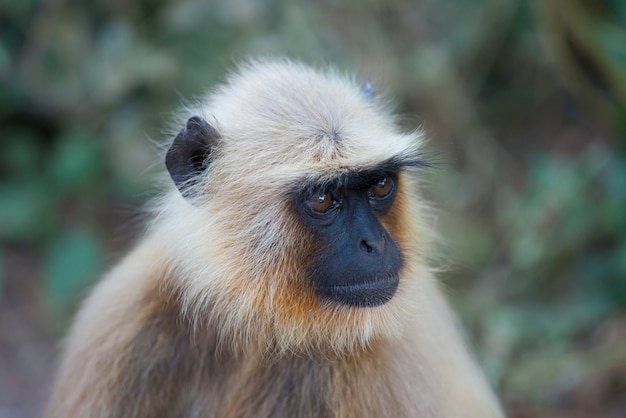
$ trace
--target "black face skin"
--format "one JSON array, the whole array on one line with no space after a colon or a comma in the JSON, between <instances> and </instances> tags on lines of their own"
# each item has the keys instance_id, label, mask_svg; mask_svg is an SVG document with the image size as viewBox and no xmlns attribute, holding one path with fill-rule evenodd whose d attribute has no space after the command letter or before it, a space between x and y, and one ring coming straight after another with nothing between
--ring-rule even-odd
<instances>
[{"instance_id":1,"label":"black face skin","mask_svg":"<svg viewBox=\"0 0 626 418\"><path fill-rule=\"evenodd\" d=\"M300 213L306 224L313 232L319 252L313 255L314 260L309 270L315 291L322 297L333 302L356 307L371 307L383 305L393 297L397 289L399 281L399 272L403 264L401 252L398 246L379 220L392 205L396 194L397 182L397 170L374 170L370 171L348 174L327 185L308 188L306 192L300 194L297 200Z\"/></svg>"}]
</instances>

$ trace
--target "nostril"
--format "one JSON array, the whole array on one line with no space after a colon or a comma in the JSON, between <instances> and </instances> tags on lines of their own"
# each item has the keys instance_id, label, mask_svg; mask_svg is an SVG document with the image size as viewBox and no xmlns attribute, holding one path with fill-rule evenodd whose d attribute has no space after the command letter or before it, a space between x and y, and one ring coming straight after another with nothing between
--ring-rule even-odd
<instances>
[{"instance_id":1,"label":"nostril","mask_svg":"<svg viewBox=\"0 0 626 418\"><path fill-rule=\"evenodd\" d=\"M361 249L367 251L367 253L372 253L373 249L373 247L369 245L367 241L366 240L362 240L360 244Z\"/></svg>"}]
</instances>

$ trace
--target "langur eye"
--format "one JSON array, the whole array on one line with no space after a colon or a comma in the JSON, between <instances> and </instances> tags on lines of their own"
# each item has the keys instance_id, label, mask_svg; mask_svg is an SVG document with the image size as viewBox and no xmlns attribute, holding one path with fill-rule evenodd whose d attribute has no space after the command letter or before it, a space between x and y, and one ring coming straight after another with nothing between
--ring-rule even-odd
<instances>
[{"instance_id":1,"label":"langur eye","mask_svg":"<svg viewBox=\"0 0 626 418\"><path fill-rule=\"evenodd\" d=\"M309 202L312 209L316 212L322 213L327 211L334 205L334 200L332 196L328 193L317 193L312 196Z\"/></svg>"},{"instance_id":2,"label":"langur eye","mask_svg":"<svg viewBox=\"0 0 626 418\"><path fill-rule=\"evenodd\" d=\"M374 185L372 185L368 191L370 198L382 198L386 197L390 194L393 189L394 184L393 179L388 176L385 176L377 181Z\"/></svg>"}]
</instances>

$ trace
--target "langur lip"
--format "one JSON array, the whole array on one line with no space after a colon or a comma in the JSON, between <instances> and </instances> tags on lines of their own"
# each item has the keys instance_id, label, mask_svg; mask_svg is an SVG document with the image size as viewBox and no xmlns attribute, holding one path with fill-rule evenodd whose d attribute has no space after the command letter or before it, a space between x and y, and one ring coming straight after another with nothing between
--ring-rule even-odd
<instances>
[{"instance_id":1,"label":"langur lip","mask_svg":"<svg viewBox=\"0 0 626 418\"><path fill-rule=\"evenodd\" d=\"M376 277L366 280L359 281L354 283L350 283L334 285L333 287L339 290L343 289L348 290L353 290L355 291L371 289L383 289L391 285L397 284L399 279L397 275L385 275Z\"/></svg>"},{"instance_id":2,"label":"langur lip","mask_svg":"<svg viewBox=\"0 0 626 418\"><path fill-rule=\"evenodd\" d=\"M335 285L331 287L331 293L332 297L343 303L353 306L369 307L382 305L390 300L394 295L398 287L399 279L398 275L387 275L380 277L375 277L371 279L355 283Z\"/></svg>"}]
</instances>

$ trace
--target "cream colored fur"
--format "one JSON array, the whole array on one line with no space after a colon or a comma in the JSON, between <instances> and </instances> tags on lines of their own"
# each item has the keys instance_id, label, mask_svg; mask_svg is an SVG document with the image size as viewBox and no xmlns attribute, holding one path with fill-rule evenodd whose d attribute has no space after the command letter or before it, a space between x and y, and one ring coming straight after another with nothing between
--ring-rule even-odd
<instances>
[{"instance_id":1,"label":"cream colored fur","mask_svg":"<svg viewBox=\"0 0 626 418\"><path fill-rule=\"evenodd\" d=\"M156 216L143 243L104 279L85 303L70 334L50 410L50 416L106 416L111 392L127 389L119 358L141 328L146 295L154 294L166 301L176 298L177 321L191 324L190 340L201 347L204 335L214 335L215 355L237 359L232 373L247 380L262 372L263 364L278 364L291 356L320 359L320 373L329 369L328 399L335 417L502 417L498 403L464 344L455 321L428 265L432 221L419 194L419 171L409 168L401 172L398 204L402 206L402 236L396 238L405 258L398 291L391 301L379 307L359 308L333 305L320 300L308 285L300 259L309 256L306 232L301 227L286 195L298 182L330 180L343 173L373 167L386 160L413 160L420 157L421 133L399 133L391 113L379 99L368 99L356 81L332 71L320 72L291 61L254 61L241 66L222 86L182 113L179 126L194 114L205 118L222 136L192 200L184 199L173 185L156 206ZM220 416L219 410L229 411L230 387L243 386L239 392L245 394L247 385L229 375L222 383L194 378L198 383L186 392L189 399L188 416ZM130 404L128 416L142 416ZM240 416L232 411L225 416Z\"/></svg>"}]
</instances>

